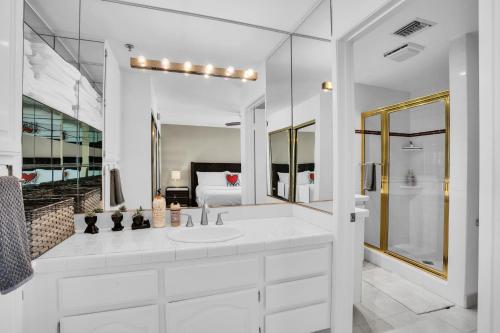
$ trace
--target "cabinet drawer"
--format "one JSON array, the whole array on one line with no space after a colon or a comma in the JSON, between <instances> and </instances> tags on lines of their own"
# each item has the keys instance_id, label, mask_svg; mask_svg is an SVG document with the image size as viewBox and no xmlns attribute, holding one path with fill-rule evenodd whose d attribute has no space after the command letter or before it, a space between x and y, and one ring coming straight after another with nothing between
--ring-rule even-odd
<instances>
[{"instance_id":1,"label":"cabinet drawer","mask_svg":"<svg viewBox=\"0 0 500 333\"><path fill-rule=\"evenodd\" d=\"M328 301L330 292L328 276L320 276L312 278L279 284L266 287L266 311L276 311L281 309L295 307Z\"/></svg>"},{"instance_id":2,"label":"cabinet drawer","mask_svg":"<svg viewBox=\"0 0 500 333\"><path fill-rule=\"evenodd\" d=\"M310 306L266 316L265 323L265 333L307 333L314 332L326 329L330 327L329 303L323 303L316 305Z\"/></svg>"},{"instance_id":3,"label":"cabinet drawer","mask_svg":"<svg viewBox=\"0 0 500 333\"><path fill-rule=\"evenodd\" d=\"M166 306L166 320L167 332L172 333L186 332L193 333L257 333L259 324L259 305L257 288L247 290L192 299L183 301L168 303Z\"/></svg>"},{"instance_id":4,"label":"cabinet drawer","mask_svg":"<svg viewBox=\"0 0 500 333\"><path fill-rule=\"evenodd\" d=\"M265 278L267 282L313 275L316 274L327 273L330 266L330 252L328 247L323 248L277 255L266 256L265 261Z\"/></svg>"},{"instance_id":5,"label":"cabinet drawer","mask_svg":"<svg viewBox=\"0 0 500 333\"><path fill-rule=\"evenodd\" d=\"M157 305L126 309L114 311L101 312L85 315L66 317L62 318L60 322L60 333L108 333L112 332L129 333L159 333L159 310Z\"/></svg>"},{"instance_id":6,"label":"cabinet drawer","mask_svg":"<svg viewBox=\"0 0 500 333\"><path fill-rule=\"evenodd\" d=\"M190 265L165 269L165 291L167 297L176 297L188 295L197 295L209 293L217 291L226 290L242 287L249 287L257 285L259 270L258 259L252 259L229 262L224 262L209 264Z\"/></svg>"},{"instance_id":7,"label":"cabinet drawer","mask_svg":"<svg viewBox=\"0 0 500 333\"><path fill-rule=\"evenodd\" d=\"M61 311L85 311L90 310L94 312L96 308L105 309L109 309L114 308L128 304L132 302L141 302L155 300L158 296L158 277L157 272L153 270L148 271L132 272L60 279L59 284L59 298Z\"/></svg>"}]
</instances>

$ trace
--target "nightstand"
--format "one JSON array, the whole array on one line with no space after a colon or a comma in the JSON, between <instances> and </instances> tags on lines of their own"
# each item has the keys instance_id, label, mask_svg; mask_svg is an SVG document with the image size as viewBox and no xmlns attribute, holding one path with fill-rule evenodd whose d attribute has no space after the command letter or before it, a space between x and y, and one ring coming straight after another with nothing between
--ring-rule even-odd
<instances>
[{"instance_id":1,"label":"nightstand","mask_svg":"<svg viewBox=\"0 0 500 333\"><path fill-rule=\"evenodd\" d=\"M165 199L167 208L169 208L171 203L176 201L180 203L182 207L183 206L189 206L190 201L189 194L189 188L187 187L167 187L165 191Z\"/></svg>"}]
</instances>

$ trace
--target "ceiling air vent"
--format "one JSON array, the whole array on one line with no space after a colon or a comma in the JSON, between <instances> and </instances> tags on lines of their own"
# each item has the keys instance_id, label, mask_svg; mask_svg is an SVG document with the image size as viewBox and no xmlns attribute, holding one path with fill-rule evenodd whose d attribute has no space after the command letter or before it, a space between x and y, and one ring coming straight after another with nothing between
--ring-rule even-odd
<instances>
[{"instance_id":1,"label":"ceiling air vent","mask_svg":"<svg viewBox=\"0 0 500 333\"><path fill-rule=\"evenodd\" d=\"M408 24L400 28L392 34L402 37L406 38L417 33L427 29L435 25L436 23L421 19L417 18Z\"/></svg>"},{"instance_id":2,"label":"ceiling air vent","mask_svg":"<svg viewBox=\"0 0 500 333\"><path fill-rule=\"evenodd\" d=\"M384 57L395 61L400 62L404 61L410 58L415 56L424 50L424 46L418 44L412 43L407 43L403 45L385 53L384 52Z\"/></svg>"}]
</instances>

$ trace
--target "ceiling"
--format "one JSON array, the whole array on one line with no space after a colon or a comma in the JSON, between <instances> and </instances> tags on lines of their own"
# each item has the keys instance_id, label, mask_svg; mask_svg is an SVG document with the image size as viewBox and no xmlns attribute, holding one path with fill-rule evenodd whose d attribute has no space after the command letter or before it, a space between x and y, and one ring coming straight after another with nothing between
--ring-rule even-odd
<instances>
[{"instance_id":1,"label":"ceiling","mask_svg":"<svg viewBox=\"0 0 500 333\"><path fill-rule=\"evenodd\" d=\"M177 14L149 8L140 8L132 4L140 4L189 12L286 31L324 38L330 38L330 25L323 22L330 22L329 0L168 0L128 0L127 5L99 0L82 0L81 15L81 27L78 26L78 0L27 0L55 34L61 36L78 37L79 27L82 39L110 42L114 54L123 70L130 70L129 61L131 56L143 55L148 58L159 59L166 57L173 62L183 62L188 60L195 64L212 64L217 67L260 68L265 61L288 36L287 34L213 20ZM208 80L198 76L185 77L177 74L151 73L158 107L162 115L181 123L195 120L202 123L218 126L230 121L239 121L241 89L242 83L234 80L212 79ZM103 43L82 42L79 52L82 62L89 63L88 70L97 80L102 79L102 67L91 65L103 61ZM67 46L74 55L78 54L78 44L68 40ZM136 47L131 53L123 46L129 42ZM259 79L266 80L263 72ZM210 115L204 119L199 114Z\"/></svg>"},{"instance_id":2,"label":"ceiling","mask_svg":"<svg viewBox=\"0 0 500 333\"><path fill-rule=\"evenodd\" d=\"M239 81L214 78L206 79L202 76L194 75L186 76L175 73L157 73L152 74L154 94L158 108L162 113L162 123L172 123L186 125L213 126L224 126L226 122L240 121L240 100L241 94Z\"/></svg>"},{"instance_id":3,"label":"ceiling","mask_svg":"<svg viewBox=\"0 0 500 333\"><path fill-rule=\"evenodd\" d=\"M135 45L134 55L142 54L147 57L159 59L166 57L175 62L183 62L188 58L194 63L211 63L219 67L232 66L248 67L262 62L287 35L221 22L133 6L129 5L134 3L185 11L232 20L240 21L286 31L294 31L305 18L319 4L319 0L256 0L252 1L240 0L142 0L130 0L127 5L108 2L100 0L82 0L81 19L81 37L98 41L113 40L121 44L130 43ZM28 0L31 5L45 20L57 35L77 37L79 29L78 22L78 0ZM128 59L130 55L123 47L123 51L116 55L121 65L128 68ZM318 30L317 36L328 38L329 31ZM312 33L314 27L304 27L302 33Z\"/></svg>"},{"instance_id":4,"label":"ceiling","mask_svg":"<svg viewBox=\"0 0 500 333\"><path fill-rule=\"evenodd\" d=\"M406 3L395 13L360 38L354 45L354 59L355 81L360 83L409 92L419 92L425 90L425 86L448 87L448 61L450 42L456 38L470 32L477 31L478 27L477 16L477 0L413 0ZM408 42L412 42L425 46L424 51L412 58L400 63L384 58L383 54ZM391 35L395 31L416 18L438 23L432 27L407 38Z\"/></svg>"}]
</instances>

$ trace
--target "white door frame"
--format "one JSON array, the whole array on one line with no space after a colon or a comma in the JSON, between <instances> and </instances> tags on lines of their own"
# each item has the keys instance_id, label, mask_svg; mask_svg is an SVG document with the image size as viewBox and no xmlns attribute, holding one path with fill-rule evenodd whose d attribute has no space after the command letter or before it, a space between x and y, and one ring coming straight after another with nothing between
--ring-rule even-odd
<instances>
[{"instance_id":1,"label":"white door frame","mask_svg":"<svg viewBox=\"0 0 500 333\"><path fill-rule=\"evenodd\" d=\"M479 36L480 118L479 122L480 130L480 187L479 194L480 204L479 217L480 221L479 236L479 261L478 316L478 333L500 332L500 200L500 97L499 93L500 83L500 2L496 0L479 0Z\"/></svg>"},{"instance_id":2,"label":"white door frame","mask_svg":"<svg viewBox=\"0 0 500 333\"><path fill-rule=\"evenodd\" d=\"M355 212L354 190L355 184L354 174L359 167L354 156L355 130L356 126L354 110L355 104L353 68L352 58L354 42L362 36L371 27L382 19L390 12L396 9L407 0L393 0L382 7L339 39L332 38L333 54L333 94L333 147L334 151L333 176L334 191L333 230L335 237L334 241L333 260L332 311L332 333L339 333L352 332L354 296L353 294L355 277L353 277L355 256L353 244L355 240L354 223L350 223L351 213Z\"/></svg>"}]
</instances>

